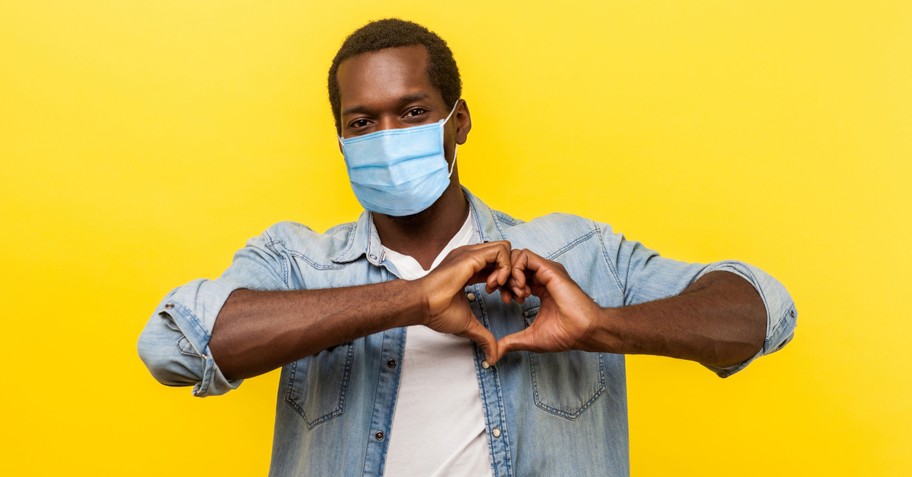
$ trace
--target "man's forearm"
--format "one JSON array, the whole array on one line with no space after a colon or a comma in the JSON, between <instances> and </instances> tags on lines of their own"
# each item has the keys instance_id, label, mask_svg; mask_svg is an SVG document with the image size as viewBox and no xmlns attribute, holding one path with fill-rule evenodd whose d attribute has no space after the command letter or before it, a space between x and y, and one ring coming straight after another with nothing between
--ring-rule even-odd
<instances>
[{"instance_id":1,"label":"man's forearm","mask_svg":"<svg viewBox=\"0 0 912 477\"><path fill-rule=\"evenodd\" d=\"M584 341L586 349L628 354L651 354L693 360L709 366L724 367L740 363L755 355L762 347L766 333L766 310L762 299L750 283L733 273L720 271L709 273L690 285L679 295L656 301L620 308L604 308L592 331Z\"/></svg>"},{"instance_id":2,"label":"man's forearm","mask_svg":"<svg viewBox=\"0 0 912 477\"><path fill-rule=\"evenodd\" d=\"M238 290L231 294L218 314L209 344L212 357L225 377L231 380L255 376L336 345L388 329L418 324L423 324L439 332L454 334L475 341L493 362L497 352L494 336L473 316L462 290L467 284L484 283L489 292L503 285L510 275L510 243L501 241L465 246L454 250L426 277L413 281L397 280L371 285L313 290L270 292Z\"/></svg>"},{"instance_id":3,"label":"man's forearm","mask_svg":"<svg viewBox=\"0 0 912 477\"><path fill-rule=\"evenodd\" d=\"M293 291L254 291L242 289L232 293L218 315L209 345L213 358L227 379L240 379L262 374L285 364L357 338L392 328L419 323L424 315L423 294L415 292L415 282L397 280L378 284L355 287Z\"/></svg>"}]
</instances>

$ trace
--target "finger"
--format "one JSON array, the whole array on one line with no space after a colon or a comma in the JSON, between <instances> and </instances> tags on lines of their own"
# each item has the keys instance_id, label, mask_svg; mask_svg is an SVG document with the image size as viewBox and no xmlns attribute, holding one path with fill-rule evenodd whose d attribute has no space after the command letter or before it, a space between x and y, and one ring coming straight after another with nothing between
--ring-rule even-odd
<instances>
[{"instance_id":1,"label":"finger","mask_svg":"<svg viewBox=\"0 0 912 477\"><path fill-rule=\"evenodd\" d=\"M564 278L570 279L560 263L548 260L528 250L524 250L522 259L526 268L527 280L527 284L532 294L541 297L548 292L549 288Z\"/></svg>"},{"instance_id":2,"label":"finger","mask_svg":"<svg viewBox=\"0 0 912 477\"><path fill-rule=\"evenodd\" d=\"M500 242L489 242L459 247L451 252L445 261L453 262L450 266L455 266L460 270L468 272L465 279L465 284L472 284L485 282L486 288L490 292L499 287L497 276L500 270L509 267L508 251L510 242L502 241Z\"/></svg>"},{"instance_id":3,"label":"finger","mask_svg":"<svg viewBox=\"0 0 912 477\"><path fill-rule=\"evenodd\" d=\"M540 350L535 346L534 333L530 327L523 330L506 336L500 339L497 343L497 352L496 361L501 358L507 353L511 351L526 350L535 352ZM488 363L494 363L497 361L491 362Z\"/></svg>"},{"instance_id":4,"label":"finger","mask_svg":"<svg viewBox=\"0 0 912 477\"><path fill-rule=\"evenodd\" d=\"M506 284L512 293L514 300L522 304L526 298L532 293L528 286L525 268L526 264L522 249L513 249L511 252L511 269L509 279Z\"/></svg>"},{"instance_id":5,"label":"finger","mask_svg":"<svg viewBox=\"0 0 912 477\"><path fill-rule=\"evenodd\" d=\"M511 287L505 287L500 289L501 294L501 298L504 303L508 305L514 302L519 304L523 304L526 298L532 293L527 289L515 289Z\"/></svg>"},{"instance_id":6,"label":"finger","mask_svg":"<svg viewBox=\"0 0 912 477\"><path fill-rule=\"evenodd\" d=\"M528 261L528 256L524 253L526 249L514 249L511 253L511 278L513 286L519 289L524 289L526 286L526 276L525 272Z\"/></svg>"},{"instance_id":7,"label":"finger","mask_svg":"<svg viewBox=\"0 0 912 477\"><path fill-rule=\"evenodd\" d=\"M495 246L494 251L493 263L488 261L494 265L494 269L492 273L488 275L486 282L486 290L490 293L496 289L501 287L506 283L510 276L510 264L511 260L510 243L507 241L489 243Z\"/></svg>"},{"instance_id":8,"label":"finger","mask_svg":"<svg viewBox=\"0 0 912 477\"><path fill-rule=\"evenodd\" d=\"M532 251L527 249L523 249L520 259L525 271L531 271L533 274L541 269L546 268L552 262L544 258Z\"/></svg>"},{"instance_id":9,"label":"finger","mask_svg":"<svg viewBox=\"0 0 912 477\"><path fill-rule=\"evenodd\" d=\"M498 264L497 256L506 246L503 240L498 242L486 242L477 244L461 246L454 250L451 254L457 251L476 260L476 271L491 265L493 270Z\"/></svg>"},{"instance_id":10,"label":"finger","mask_svg":"<svg viewBox=\"0 0 912 477\"><path fill-rule=\"evenodd\" d=\"M466 330L456 335L467 338L476 343L481 349L485 355L486 360L492 364L498 355L498 344L491 332L486 328L473 316Z\"/></svg>"},{"instance_id":11,"label":"finger","mask_svg":"<svg viewBox=\"0 0 912 477\"><path fill-rule=\"evenodd\" d=\"M518 298L514 295L509 287L501 287L499 291L500 293L501 299L503 303L509 305L510 303Z\"/></svg>"},{"instance_id":12,"label":"finger","mask_svg":"<svg viewBox=\"0 0 912 477\"><path fill-rule=\"evenodd\" d=\"M522 350L537 351L536 349L532 349L534 346L534 331L530 328L526 328L521 331L505 336L499 340L498 347L504 353L517 350Z\"/></svg>"},{"instance_id":13,"label":"finger","mask_svg":"<svg viewBox=\"0 0 912 477\"><path fill-rule=\"evenodd\" d=\"M524 288L513 287L508 282L509 294L511 299L517 303L522 304L525 300L531 293L528 287ZM505 304L509 304L509 301L505 301L504 300ZM507 288L501 288L502 291Z\"/></svg>"},{"instance_id":14,"label":"finger","mask_svg":"<svg viewBox=\"0 0 912 477\"><path fill-rule=\"evenodd\" d=\"M499 287L504 286L510 278L511 272L511 243L505 240L498 256L497 267L497 283Z\"/></svg>"}]
</instances>

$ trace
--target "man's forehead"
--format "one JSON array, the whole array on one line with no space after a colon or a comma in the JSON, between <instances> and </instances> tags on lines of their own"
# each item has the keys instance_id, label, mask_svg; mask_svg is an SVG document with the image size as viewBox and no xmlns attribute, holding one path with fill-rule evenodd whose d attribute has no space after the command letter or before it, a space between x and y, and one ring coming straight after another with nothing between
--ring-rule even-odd
<instances>
[{"instance_id":1,"label":"man's forehead","mask_svg":"<svg viewBox=\"0 0 912 477\"><path fill-rule=\"evenodd\" d=\"M341 61L338 68L339 72L355 68L376 67L389 62L399 62L413 65L415 67L426 67L429 55L427 50L423 45L417 44L416 45L398 46L360 53L347 58Z\"/></svg>"},{"instance_id":2,"label":"man's forehead","mask_svg":"<svg viewBox=\"0 0 912 477\"><path fill-rule=\"evenodd\" d=\"M388 48L359 54L343 60L339 65L337 77L342 104L360 101L366 96L405 94L414 94L422 89L431 95L440 97L440 93L431 85L428 73L428 51L423 45L412 45L408 46Z\"/></svg>"}]
</instances>

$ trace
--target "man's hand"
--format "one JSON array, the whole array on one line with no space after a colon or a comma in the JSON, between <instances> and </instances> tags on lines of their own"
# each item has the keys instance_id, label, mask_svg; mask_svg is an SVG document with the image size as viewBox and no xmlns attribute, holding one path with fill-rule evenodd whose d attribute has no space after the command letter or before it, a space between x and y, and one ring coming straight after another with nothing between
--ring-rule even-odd
<instances>
[{"instance_id":1,"label":"man's hand","mask_svg":"<svg viewBox=\"0 0 912 477\"><path fill-rule=\"evenodd\" d=\"M464 291L467 285L485 282L488 294L500 288L505 301L509 302L513 296L508 290L503 288L511 274L511 251L509 242L501 241L466 246L455 249L430 273L419 281L421 290L426 302L426 321L422 324L436 331L456 335L470 339L479 345L490 362L494 362L498 356L497 343L490 331L483 326L473 314L468 304Z\"/></svg>"},{"instance_id":2,"label":"man's hand","mask_svg":"<svg viewBox=\"0 0 912 477\"><path fill-rule=\"evenodd\" d=\"M515 350L550 352L576 350L630 354L651 354L691 360L713 367L726 367L746 361L761 349L765 335L766 313L763 301L750 283L735 274L721 271L707 273L685 288L679 295L626 307L602 308L580 289L561 264L547 260L528 250L513 250L511 260L511 276L506 286L515 300L521 302L532 293L541 299L541 308L534 322L524 330L501 338L497 345L499 359L507 352Z\"/></svg>"},{"instance_id":3,"label":"man's hand","mask_svg":"<svg viewBox=\"0 0 912 477\"><path fill-rule=\"evenodd\" d=\"M534 322L524 330L504 337L497 343L498 353L496 358L500 359L505 353L515 350L527 350L535 352L552 352L576 349L587 349L586 340L592 332L599 317L601 309L571 278L564 267L559 263L547 260L528 250L513 250L511 258L511 275L507 286L516 301L522 303L530 294L538 296L541 301L541 307Z\"/></svg>"}]
</instances>

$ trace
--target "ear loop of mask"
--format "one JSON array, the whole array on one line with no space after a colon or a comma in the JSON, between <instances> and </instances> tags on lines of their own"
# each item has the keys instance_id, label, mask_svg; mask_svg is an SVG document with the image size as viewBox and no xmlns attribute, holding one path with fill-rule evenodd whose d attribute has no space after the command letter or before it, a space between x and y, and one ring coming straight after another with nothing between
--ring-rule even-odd
<instances>
[{"instance_id":1,"label":"ear loop of mask","mask_svg":"<svg viewBox=\"0 0 912 477\"><path fill-rule=\"evenodd\" d=\"M448 115L443 122L445 123L448 122L451 117L455 112L461 100L457 99L456 103L454 103L454 105Z\"/></svg>"},{"instance_id":2,"label":"ear loop of mask","mask_svg":"<svg viewBox=\"0 0 912 477\"><path fill-rule=\"evenodd\" d=\"M458 144L454 145L454 157L449 169L448 178L451 178L453 171L454 170L458 153Z\"/></svg>"},{"instance_id":3,"label":"ear loop of mask","mask_svg":"<svg viewBox=\"0 0 912 477\"><path fill-rule=\"evenodd\" d=\"M456 161L458 154L458 144L454 144L454 157L449 169L448 178L451 178L453 171L455 167ZM457 100L452 109L444 121L444 125L455 112L461 100L462 99L457 99Z\"/></svg>"}]
</instances>

